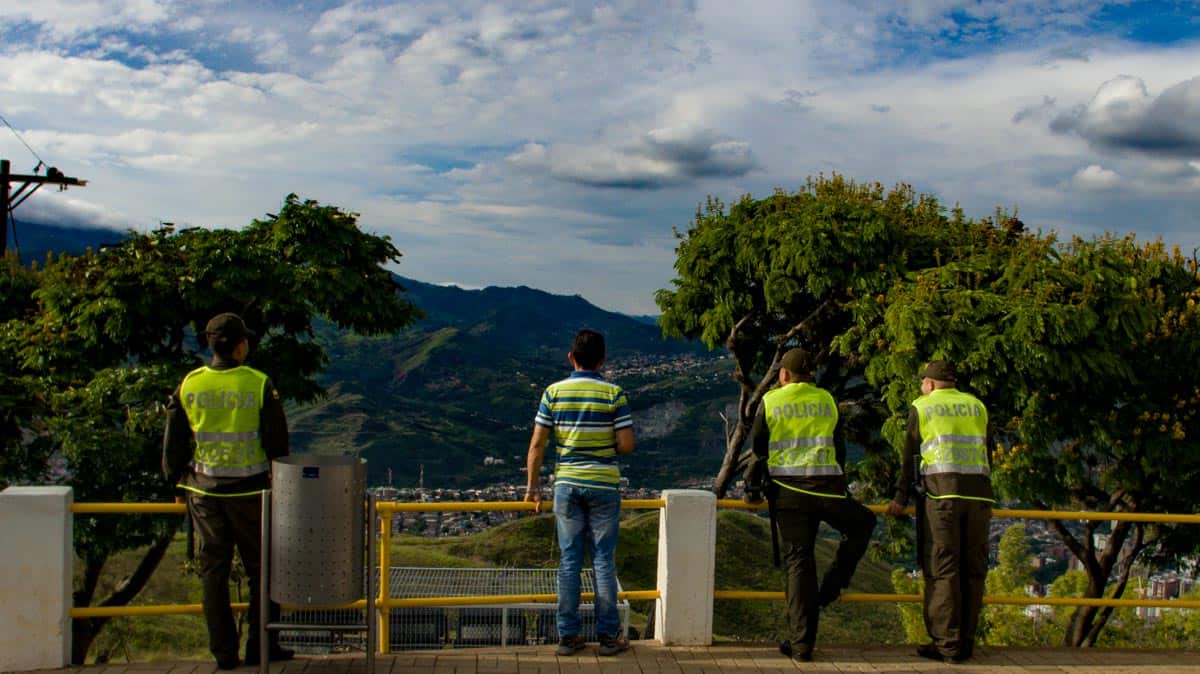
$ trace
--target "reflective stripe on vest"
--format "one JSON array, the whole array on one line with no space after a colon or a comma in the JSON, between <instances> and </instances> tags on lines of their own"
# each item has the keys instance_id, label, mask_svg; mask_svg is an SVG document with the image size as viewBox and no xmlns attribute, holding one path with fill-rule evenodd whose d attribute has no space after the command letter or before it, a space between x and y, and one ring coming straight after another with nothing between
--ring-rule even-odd
<instances>
[{"instance_id":1,"label":"reflective stripe on vest","mask_svg":"<svg viewBox=\"0 0 1200 674\"><path fill-rule=\"evenodd\" d=\"M188 374L181 385L180 398L196 443L191 467L196 473L219 478L242 478L268 472L269 464L259 433L261 408L266 393L267 375L248 367L243 366L226 370L214 370L205 366Z\"/></svg>"},{"instance_id":2,"label":"reflective stripe on vest","mask_svg":"<svg viewBox=\"0 0 1200 674\"><path fill-rule=\"evenodd\" d=\"M802 382L788 384L765 394L762 402L769 431L768 458L768 470L771 477L798 477L839 476L844 473L837 460L833 437L838 418L836 403L829 393L811 384Z\"/></svg>"},{"instance_id":3,"label":"reflective stripe on vest","mask_svg":"<svg viewBox=\"0 0 1200 674\"><path fill-rule=\"evenodd\" d=\"M953 389L938 389L912 402L919 414L921 439L921 462L920 473L924 475L947 474L963 474L990 475L987 451L987 412L983 404L972 395Z\"/></svg>"}]
</instances>

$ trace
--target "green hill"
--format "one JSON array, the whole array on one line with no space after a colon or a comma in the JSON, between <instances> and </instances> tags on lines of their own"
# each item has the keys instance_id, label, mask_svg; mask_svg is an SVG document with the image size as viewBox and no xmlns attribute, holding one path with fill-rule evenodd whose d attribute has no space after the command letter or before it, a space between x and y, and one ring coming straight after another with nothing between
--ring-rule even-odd
<instances>
[{"instance_id":1,"label":"green hill","mask_svg":"<svg viewBox=\"0 0 1200 674\"><path fill-rule=\"evenodd\" d=\"M399 566L556 568L559 557L552 515L526 516L471 536L438 538L400 536L393 538L392 563ZM108 652L111 659L138 661L178 658L207 658L205 629L200 616L165 616L115 619L95 643L100 652ZM770 565L770 540L765 518L737 511L719 511L716 558L716 588L782 591L784 574ZM904 635L895 607L864 604L834 604L822 614L820 644L901 643ZM658 512L632 513L623 520L617 554L619 579L626 590L654 589L657 563ZM718 640L757 642L777 640L786 633L783 601L716 601L714 608L714 634ZM138 599L138 604L199 603L199 580L188 573L182 540L173 544L162 564ZM892 592L889 566L866 559L860 566L850 591L869 592ZM101 589L110 588L131 572L142 551L132 551L116 556L106 569ZM642 632L651 602L632 602L634 627ZM828 564L836 541L824 538L819 541L818 558L821 569Z\"/></svg>"},{"instance_id":2,"label":"green hill","mask_svg":"<svg viewBox=\"0 0 1200 674\"><path fill-rule=\"evenodd\" d=\"M552 515L524 517L471 536L436 539L406 535L394 539L393 563L397 565L427 565L538 568L556 568L559 558ZM737 511L719 511L718 518L715 581L717 589L783 591L784 572L771 566L770 533L765 518ZM822 643L903 643L904 633L894 607L866 604L834 604L823 613L820 634ZM659 516L656 511L630 515L623 520L617 554L618 576L625 590L654 589L656 581ZM783 601L719 600L714 604L714 634L718 639L748 642L777 640L787 635ZM890 566L866 558L860 565L849 591L879 593L891 593ZM833 538L821 538L818 543L818 564L822 570L828 566L837 542ZM638 617L632 623L643 630L650 602L630 602Z\"/></svg>"},{"instance_id":3,"label":"green hill","mask_svg":"<svg viewBox=\"0 0 1200 674\"><path fill-rule=\"evenodd\" d=\"M422 465L428 486L466 487L525 482L521 470L534 414L543 387L570 374L565 354L576 329L587 326L605 332L609 355L604 374L629 392L638 438L638 452L623 464L623 473L634 487L663 488L716 474L723 452L721 410L735 401L736 390L730 379L731 364L694 344L662 338L658 327L593 306L579 297L559 296L527 288L491 288L472 291L399 280L428 317L396 337L363 338L319 325L317 333L330 358L321 380L330 395L314 404L289 409L294 452L356 453L368 459L370 484L384 484L389 467L396 486L414 486Z\"/></svg>"}]
</instances>

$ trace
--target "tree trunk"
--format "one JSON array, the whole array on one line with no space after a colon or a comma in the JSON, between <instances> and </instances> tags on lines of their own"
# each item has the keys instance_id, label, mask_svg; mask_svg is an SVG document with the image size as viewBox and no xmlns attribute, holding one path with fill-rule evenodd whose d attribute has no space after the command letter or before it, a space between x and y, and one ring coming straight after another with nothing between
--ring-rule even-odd
<instances>
[{"instance_id":1,"label":"tree trunk","mask_svg":"<svg viewBox=\"0 0 1200 674\"><path fill-rule=\"evenodd\" d=\"M1119 522L1114 526L1103 551L1096 553L1093 536L1098 524L1090 520L1085 527L1085 539L1081 543L1059 520L1051 520L1050 524L1059 537L1081 562L1088 577L1088 587L1084 594L1085 598L1101 598L1114 568L1120 563L1121 573L1115 596L1119 597L1123 591L1134 563L1144 547L1141 524L1136 526L1135 544L1123 558L1121 554L1131 529L1131 524L1125 521ZM1063 645L1070 647L1089 647L1095 644L1101 631L1111 615L1111 610L1098 607L1079 606L1075 609L1064 633ZM1112 506L1119 500L1119 496L1114 496ZM1044 503L1039 505L1044 509L1048 509Z\"/></svg>"},{"instance_id":2,"label":"tree trunk","mask_svg":"<svg viewBox=\"0 0 1200 674\"><path fill-rule=\"evenodd\" d=\"M726 437L726 449L718 475L714 481L713 490L718 498L723 498L730 487L745 466L751 453L741 449L752 429L754 419L763 395L767 393L775 383L778 373L781 359L793 339L807 328L809 324L832 306L832 300L826 300L801 321L792 326L788 331L775 337L775 349L770 366L758 381L752 382L751 368L755 360L757 345L748 345L739 338L741 329L756 316L753 312L746 315L734 325L725 343L736 363L734 377L740 388L737 421L734 428Z\"/></svg>"},{"instance_id":3,"label":"tree trunk","mask_svg":"<svg viewBox=\"0 0 1200 674\"><path fill-rule=\"evenodd\" d=\"M84 558L85 566L84 577L81 587L73 593L73 605L77 607L82 606L89 606L94 595L99 577L108 556L99 558L89 557ZM96 629L90 619L73 619L72 624L71 644L72 648L71 662L75 665L81 665L85 663L87 653L93 640Z\"/></svg>"},{"instance_id":4,"label":"tree trunk","mask_svg":"<svg viewBox=\"0 0 1200 674\"><path fill-rule=\"evenodd\" d=\"M173 530L159 536L146 552L133 573L118 584L111 595L99 604L99 606L125 606L139 594L161 562L170 543L174 537ZM72 621L72 665L83 665L93 642L110 619L109 617L76 619ZM106 559L87 559L83 587L74 594L75 606L89 606Z\"/></svg>"}]
</instances>

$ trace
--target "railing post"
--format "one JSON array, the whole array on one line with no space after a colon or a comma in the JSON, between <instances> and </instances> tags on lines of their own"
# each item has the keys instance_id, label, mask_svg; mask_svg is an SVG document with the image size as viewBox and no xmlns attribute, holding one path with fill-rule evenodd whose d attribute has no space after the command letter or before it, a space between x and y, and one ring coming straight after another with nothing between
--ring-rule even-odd
<instances>
[{"instance_id":1,"label":"railing post","mask_svg":"<svg viewBox=\"0 0 1200 674\"><path fill-rule=\"evenodd\" d=\"M390 553L391 543L392 511L377 513L381 520L379 560L380 576L379 593L380 607L379 612L380 616L379 635L379 653L385 655L389 653L391 649L390 639L391 611L385 602L391 598L390 587Z\"/></svg>"},{"instance_id":2,"label":"railing post","mask_svg":"<svg viewBox=\"0 0 1200 674\"><path fill-rule=\"evenodd\" d=\"M72 601L73 555L71 505L74 498L70 487L9 487L0 494L0 589L0 671L8 672L61 668L70 665L71 647L69 613Z\"/></svg>"},{"instance_id":3,"label":"railing post","mask_svg":"<svg viewBox=\"0 0 1200 674\"><path fill-rule=\"evenodd\" d=\"M662 495L665 505L660 516L657 587L660 594L656 607L658 640L665 645L711 645L712 632L716 523L716 498L711 492L698 490L665 490Z\"/></svg>"}]
</instances>

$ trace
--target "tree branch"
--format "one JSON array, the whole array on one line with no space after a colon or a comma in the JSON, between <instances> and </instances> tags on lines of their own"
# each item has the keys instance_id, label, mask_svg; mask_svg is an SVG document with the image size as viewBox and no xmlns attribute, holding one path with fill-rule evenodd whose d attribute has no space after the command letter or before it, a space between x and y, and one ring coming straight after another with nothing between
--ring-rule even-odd
<instances>
[{"instance_id":1,"label":"tree branch","mask_svg":"<svg viewBox=\"0 0 1200 674\"><path fill-rule=\"evenodd\" d=\"M1145 546L1143 525L1139 523L1134 525L1134 543L1129 553L1122 561L1120 575L1112 596L1119 599L1125 590L1134 564ZM1113 613L1113 607L1105 607L1095 619L1085 637L1082 645L1093 647L1101 631Z\"/></svg>"},{"instance_id":2,"label":"tree branch","mask_svg":"<svg viewBox=\"0 0 1200 674\"><path fill-rule=\"evenodd\" d=\"M134 599L143 588L161 562L170 543L174 537L173 529L158 537L147 551L132 574L119 583L111 595L98 605L102 606L124 606Z\"/></svg>"},{"instance_id":3,"label":"tree branch","mask_svg":"<svg viewBox=\"0 0 1200 674\"><path fill-rule=\"evenodd\" d=\"M732 352L735 351L736 338L738 333L747 321L749 321L753 316L755 312L751 311L733 325L726 340L726 348Z\"/></svg>"}]
</instances>

